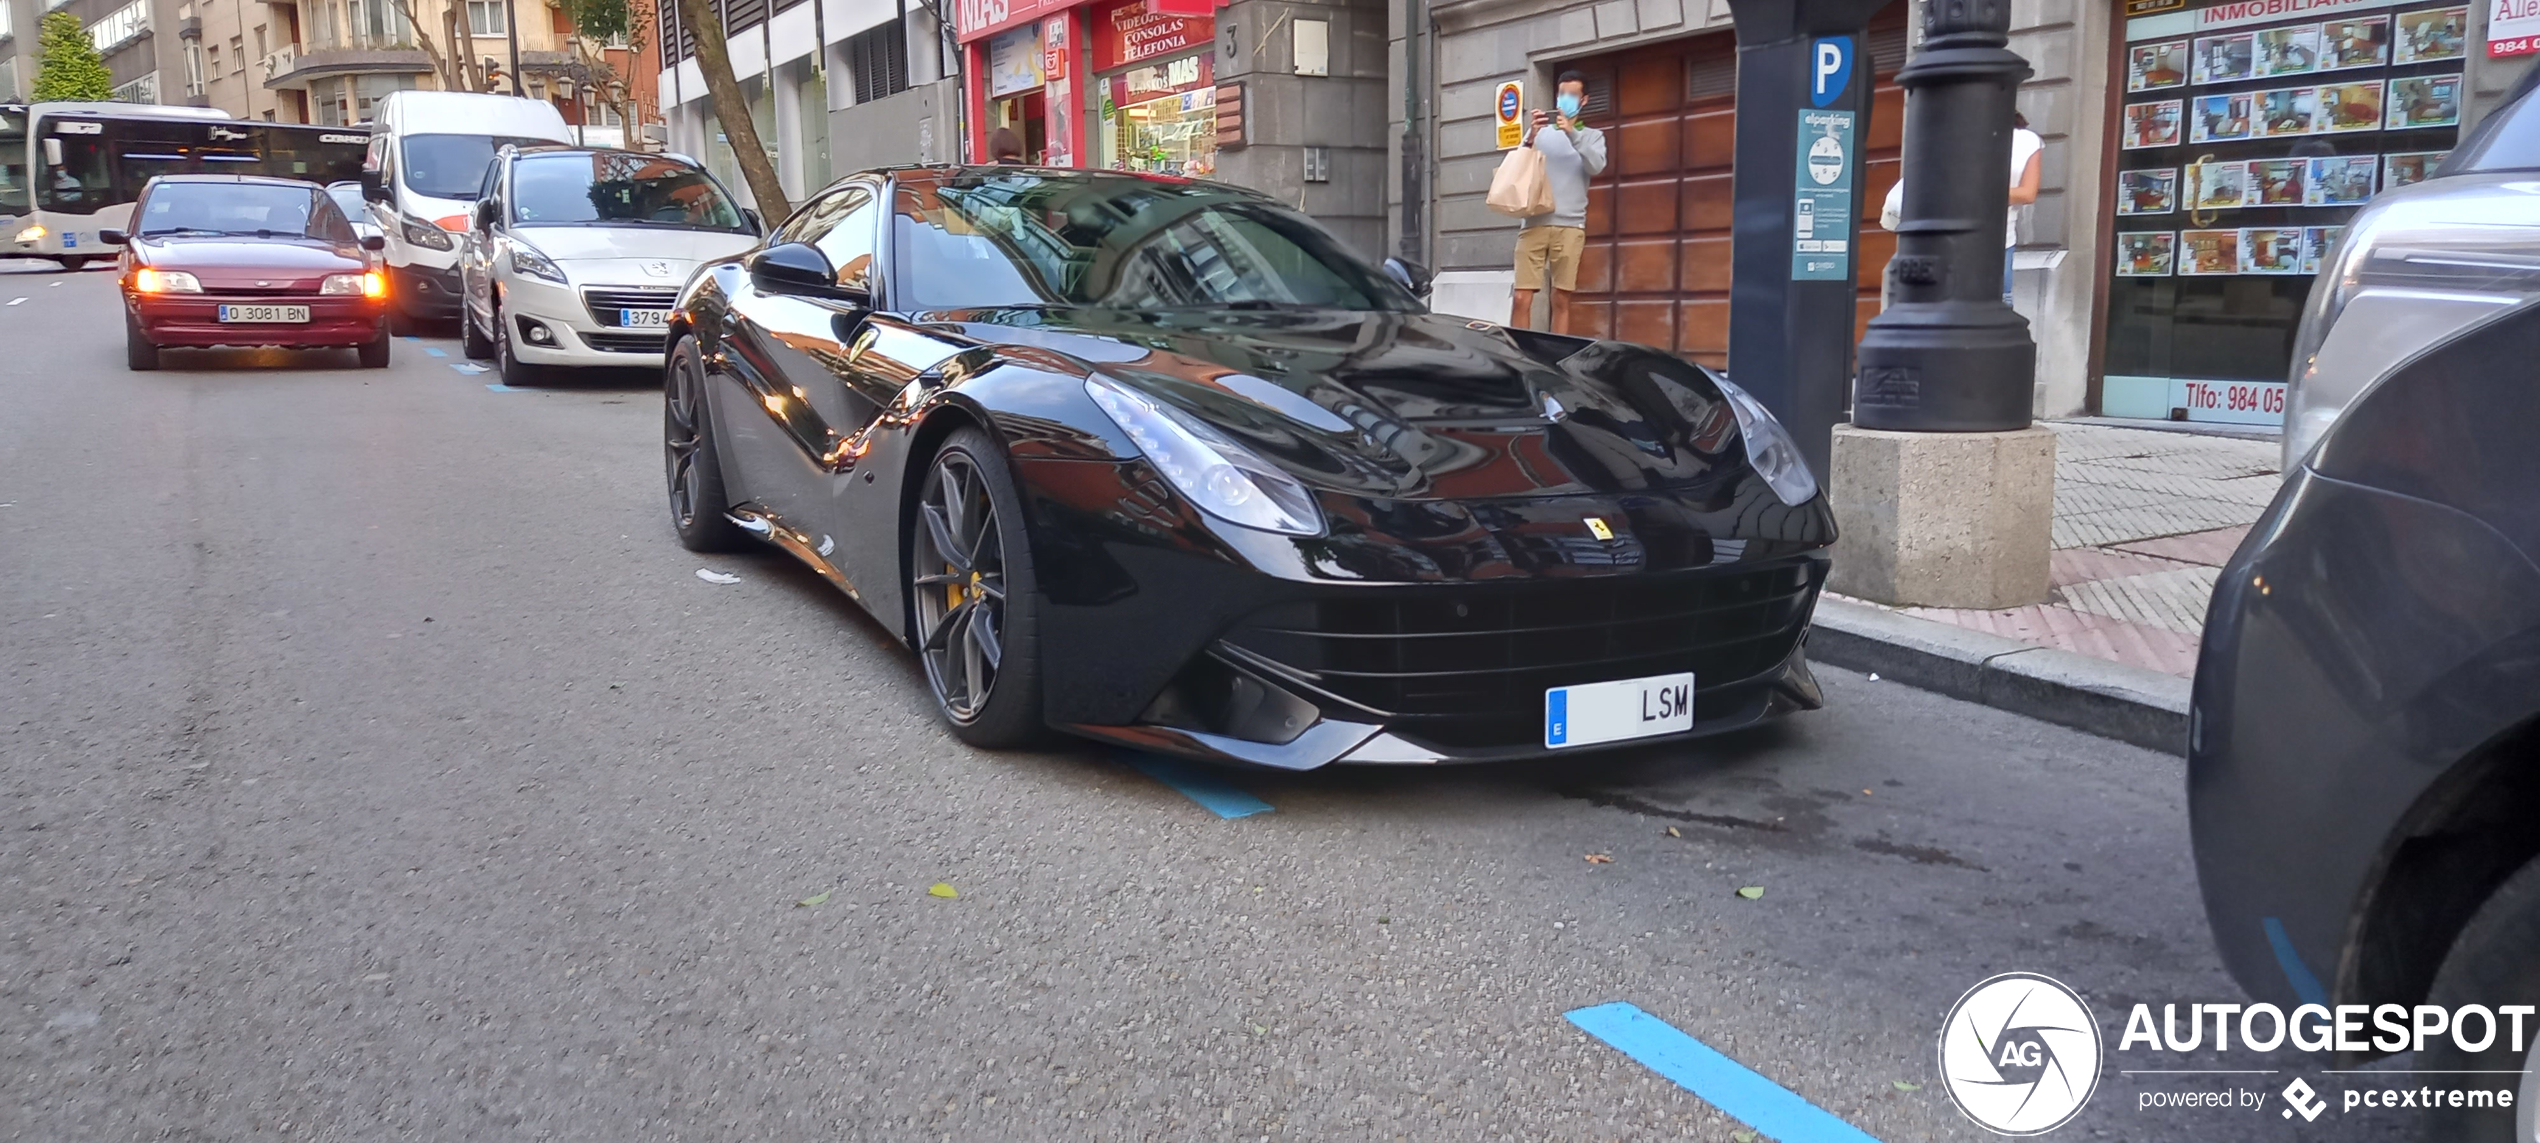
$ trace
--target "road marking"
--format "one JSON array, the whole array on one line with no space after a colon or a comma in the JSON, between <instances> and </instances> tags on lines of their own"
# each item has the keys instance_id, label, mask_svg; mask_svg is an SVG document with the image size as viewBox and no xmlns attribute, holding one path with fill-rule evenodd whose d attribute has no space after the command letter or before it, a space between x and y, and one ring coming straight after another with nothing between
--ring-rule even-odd
<instances>
[{"instance_id":1,"label":"road marking","mask_svg":"<svg viewBox=\"0 0 2540 1143\"><path fill-rule=\"evenodd\" d=\"M449 364L449 368L466 375L480 374L487 371L487 367L467 362L455 362Z\"/></svg>"},{"instance_id":2,"label":"road marking","mask_svg":"<svg viewBox=\"0 0 2540 1143\"><path fill-rule=\"evenodd\" d=\"M534 392L534 389L513 387L499 383L489 383L485 386L489 391L500 393L515 393Z\"/></svg>"},{"instance_id":3,"label":"road marking","mask_svg":"<svg viewBox=\"0 0 2540 1143\"><path fill-rule=\"evenodd\" d=\"M10 301L6 305L13 306L20 305L28 300L26 296L21 296Z\"/></svg>"},{"instance_id":4,"label":"road marking","mask_svg":"<svg viewBox=\"0 0 2540 1143\"><path fill-rule=\"evenodd\" d=\"M2302 959L2280 919L2270 916L2262 919L2262 928L2283 971L2298 1000L2307 1004L2327 1005L2328 999L2324 987Z\"/></svg>"},{"instance_id":5,"label":"road marking","mask_svg":"<svg viewBox=\"0 0 2540 1143\"><path fill-rule=\"evenodd\" d=\"M446 353L442 349L430 347L425 347L424 352L436 358L446 358Z\"/></svg>"},{"instance_id":6,"label":"road marking","mask_svg":"<svg viewBox=\"0 0 2540 1143\"><path fill-rule=\"evenodd\" d=\"M1871 1136L1630 1003L1616 1002L1566 1012L1569 1022L1770 1138L1785 1143L1878 1143Z\"/></svg>"},{"instance_id":7,"label":"road marking","mask_svg":"<svg viewBox=\"0 0 2540 1143\"><path fill-rule=\"evenodd\" d=\"M1200 766L1151 754L1131 753L1126 756L1129 764L1156 781L1177 791L1224 819L1233 819L1274 811L1271 805L1237 788Z\"/></svg>"}]
</instances>

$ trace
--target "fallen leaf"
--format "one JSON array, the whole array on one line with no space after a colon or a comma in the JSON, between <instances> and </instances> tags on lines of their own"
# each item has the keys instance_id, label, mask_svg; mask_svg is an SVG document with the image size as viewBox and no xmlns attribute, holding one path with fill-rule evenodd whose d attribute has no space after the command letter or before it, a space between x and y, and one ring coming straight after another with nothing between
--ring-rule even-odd
<instances>
[{"instance_id":1,"label":"fallen leaf","mask_svg":"<svg viewBox=\"0 0 2540 1143\"><path fill-rule=\"evenodd\" d=\"M1736 890L1737 895L1743 898L1751 900L1760 899L1764 894L1764 888L1760 886L1746 886Z\"/></svg>"},{"instance_id":2,"label":"fallen leaf","mask_svg":"<svg viewBox=\"0 0 2540 1143\"><path fill-rule=\"evenodd\" d=\"M1894 1080L1891 1085L1900 1092L1911 1092L1921 1090L1921 1085L1900 1080Z\"/></svg>"},{"instance_id":3,"label":"fallen leaf","mask_svg":"<svg viewBox=\"0 0 2540 1143\"><path fill-rule=\"evenodd\" d=\"M938 882L931 886L927 891L931 896L947 899L957 899L959 895L957 890L948 883Z\"/></svg>"},{"instance_id":4,"label":"fallen leaf","mask_svg":"<svg viewBox=\"0 0 2540 1143\"><path fill-rule=\"evenodd\" d=\"M1669 826L1665 831L1668 836L1681 838L1681 832L1677 827Z\"/></svg>"},{"instance_id":5,"label":"fallen leaf","mask_svg":"<svg viewBox=\"0 0 2540 1143\"><path fill-rule=\"evenodd\" d=\"M1258 1035L1267 1035L1269 1030L1264 1026L1256 1023L1250 1025L1251 1029Z\"/></svg>"},{"instance_id":6,"label":"fallen leaf","mask_svg":"<svg viewBox=\"0 0 2540 1143\"><path fill-rule=\"evenodd\" d=\"M1862 792L1864 796L1874 796L1873 791L1868 788L1864 788Z\"/></svg>"},{"instance_id":7,"label":"fallen leaf","mask_svg":"<svg viewBox=\"0 0 2540 1143\"><path fill-rule=\"evenodd\" d=\"M831 898L834 890L825 890L817 894L797 901L797 907L812 907L822 905Z\"/></svg>"},{"instance_id":8,"label":"fallen leaf","mask_svg":"<svg viewBox=\"0 0 2540 1143\"><path fill-rule=\"evenodd\" d=\"M1585 855L1585 860L1591 864L1611 864L1614 860L1609 854L1597 853L1590 853Z\"/></svg>"},{"instance_id":9,"label":"fallen leaf","mask_svg":"<svg viewBox=\"0 0 2540 1143\"><path fill-rule=\"evenodd\" d=\"M1377 923L1382 924L1390 924L1390 916L1381 916L1377 918Z\"/></svg>"},{"instance_id":10,"label":"fallen leaf","mask_svg":"<svg viewBox=\"0 0 2540 1143\"><path fill-rule=\"evenodd\" d=\"M723 585L737 584L741 581L739 576L702 568L694 572L697 578L707 583Z\"/></svg>"},{"instance_id":11,"label":"fallen leaf","mask_svg":"<svg viewBox=\"0 0 2540 1143\"><path fill-rule=\"evenodd\" d=\"M1732 1138L1737 1143L1753 1143L1757 1136L1757 1132L1750 1130L1741 1130L1733 1133Z\"/></svg>"}]
</instances>

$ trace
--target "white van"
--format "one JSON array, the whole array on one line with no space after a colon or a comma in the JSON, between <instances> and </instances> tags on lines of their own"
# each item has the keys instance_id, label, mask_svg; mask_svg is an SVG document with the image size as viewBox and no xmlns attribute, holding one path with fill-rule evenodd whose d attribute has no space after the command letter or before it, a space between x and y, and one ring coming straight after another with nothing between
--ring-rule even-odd
<instances>
[{"instance_id":1,"label":"white van","mask_svg":"<svg viewBox=\"0 0 2540 1143\"><path fill-rule=\"evenodd\" d=\"M442 321L459 317L463 298L457 266L462 233L470 226L471 207L493 156L501 146L570 142L570 130L556 107L542 101L491 94L407 90L389 93L377 105L370 144L360 180L374 220L385 237L392 319Z\"/></svg>"}]
</instances>

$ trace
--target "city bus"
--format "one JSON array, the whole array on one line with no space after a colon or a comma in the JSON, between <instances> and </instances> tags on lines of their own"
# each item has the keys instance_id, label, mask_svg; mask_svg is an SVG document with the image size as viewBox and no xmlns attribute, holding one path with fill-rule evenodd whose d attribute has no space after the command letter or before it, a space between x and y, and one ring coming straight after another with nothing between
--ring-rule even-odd
<instances>
[{"instance_id":1,"label":"city bus","mask_svg":"<svg viewBox=\"0 0 2540 1143\"><path fill-rule=\"evenodd\" d=\"M73 270L116 253L97 239L99 230L126 227L133 202L151 177L164 174L233 173L299 178L322 184L358 178L369 139L369 128L286 124L237 120L216 109L113 103L42 103L0 106L0 257L49 259Z\"/></svg>"}]
</instances>

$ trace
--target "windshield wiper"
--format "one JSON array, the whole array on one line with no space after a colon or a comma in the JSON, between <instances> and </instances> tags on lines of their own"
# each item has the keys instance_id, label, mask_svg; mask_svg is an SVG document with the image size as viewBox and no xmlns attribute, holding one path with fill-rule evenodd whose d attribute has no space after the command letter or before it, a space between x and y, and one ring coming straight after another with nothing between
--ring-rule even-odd
<instances>
[{"instance_id":1,"label":"windshield wiper","mask_svg":"<svg viewBox=\"0 0 2540 1143\"><path fill-rule=\"evenodd\" d=\"M141 237L148 238L178 236L225 236L226 232L204 228L187 227L142 231Z\"/></svg>"}]
</instances>

